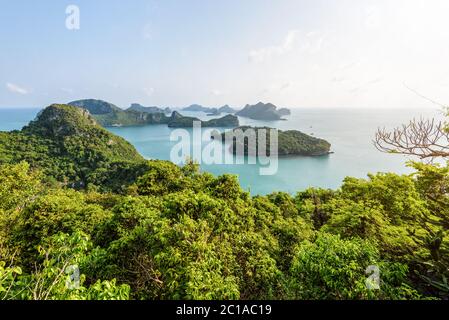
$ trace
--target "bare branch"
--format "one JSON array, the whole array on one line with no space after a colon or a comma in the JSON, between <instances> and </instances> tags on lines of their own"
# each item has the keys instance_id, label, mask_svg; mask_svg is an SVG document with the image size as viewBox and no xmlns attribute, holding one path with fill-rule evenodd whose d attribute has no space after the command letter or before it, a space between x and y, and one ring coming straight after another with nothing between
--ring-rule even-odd
<instances>
[{"instance_id":1,"label":"bare branch","mask_svg":"<svg viewBox=\"0 0 449 320\"><path fill-rule=\"evenodd\" d=\"M390 131L384 128L377 131L374 142L375 147L382 152L408 155L417 157L421 159L431 159L439 157L449 158L449 133L446 129L444 123L435 121L435 119L428 120L420 119L418 120L414 119L407 124Z\"/></svg>"}]
</instances>

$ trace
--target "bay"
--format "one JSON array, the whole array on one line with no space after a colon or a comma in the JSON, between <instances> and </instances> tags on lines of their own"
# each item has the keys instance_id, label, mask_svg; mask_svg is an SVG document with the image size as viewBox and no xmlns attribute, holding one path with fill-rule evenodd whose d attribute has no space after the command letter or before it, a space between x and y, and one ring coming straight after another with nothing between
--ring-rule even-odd
<instances>
[{"instance_id":1,"label":"bay","mask_svg":"<svg viewBox=\"0 0 449 320\"><path fill-rule=\"evenodd\" d=\"M218 175L228 173L238 175L242 187L254 194L265 194L275 191L284 191L292 193L311 187L331 188L335 189L339 187L346 176L365 178L368 173L385 172L392 172L403 174L412 172L405 164L410 158L399 155L385 154L378 151L374 146L372 141L378 127L393 128L418 117L443 119L443 113L436 108L420 109L394 109L304 108L292 109L292 115L287 117L285 121L258 121L240 117L240 125L265 126L274 127L282 130L293 129L325 139L331 143L333 154L320 157L280 157L277 174L269 176L261 176L258 164L221 164L201 165L201 170ZM170 141L170 136L175 129L169 128L165 125L149 125L134 127L115 127L107 129L131 142L145 158L170 160L170 152L178 141ZM21 128L35 118L38 108L22 109L7 109L0 109L0 131L8 131ZM198 112L181 112L185 115L194 116L204 120L214 118ZM203 147L209 142L203 140ZM192 145L202 142L192 141Z\"/></svg>"}]
</instances>

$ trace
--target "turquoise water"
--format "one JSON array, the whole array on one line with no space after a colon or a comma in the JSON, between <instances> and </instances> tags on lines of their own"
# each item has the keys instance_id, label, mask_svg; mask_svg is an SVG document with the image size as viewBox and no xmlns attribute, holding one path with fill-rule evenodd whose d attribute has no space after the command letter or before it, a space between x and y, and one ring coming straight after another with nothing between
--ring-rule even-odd
<instances>
[{"instance_id":1,"label":"turquoise water","mask_svg":"<svg viewBox=\"0 0 449 320\"><path fill-rule=\"evenodd\" d=\"M296 157L280 158L277 173L271 176L262 176L259 172L259 166L246 163L242 165L231 164L227 165L218 164L201 166L202 170L210 172L217 175L225 173L238 174L243 189L250 190L252 194L264 194L277 190L287 191L293 193L311 186L327 188L338 188L345 176L366 177L367 173L384 172L409 173L409 169L405 167L405 162L410 159L399 155L382 154L371 144L377 127L395 127L415 117L435 117L442 118L442 114L436 109L390 109L386 110L362 109L303 109L293 109L287 121L266 122L240 118L241 124L276 127L283 130L288 129L294 129L328 140L332 145L333 154L321 157ZM174 129L170 129L165 125L151 125L153 126L108 128L112 132L131 142L142 155L147 158L170 160L170 151L177 141L170 141L170 135ZM20 128L36 116L38 109L0 109L0 130L7 131ZM183 113L206 119L211 119L205 113ZM198 145L200 141L194 141L193 145Z\"/></svg>"}]
</instances>

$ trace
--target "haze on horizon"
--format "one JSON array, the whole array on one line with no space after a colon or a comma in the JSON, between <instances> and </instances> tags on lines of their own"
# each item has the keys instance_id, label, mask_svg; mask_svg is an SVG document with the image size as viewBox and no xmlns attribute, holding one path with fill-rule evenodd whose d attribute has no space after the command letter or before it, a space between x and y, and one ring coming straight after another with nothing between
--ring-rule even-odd
<instances>
[{"instance_id":1,"label":"haze on horizon","mask_svg":"<svg viewBox=\"0 0 449 320\"><path fill-rule=\"evenodd\" d=\"M401 108L436 107L405 87L409 87L442 104L449 104L449 0L236 0L224 1L176 0L153 1L85 0L33 2L22 0L0 2L0 107L41 107L56 102L65 102L85 98L103 99L124 108L135 102L164 107L181 107L196 103L208 106L230 105L240 107L248 103L271 102L281 107L332 107ZM69 30L65 27L66 7L73 4L80 8L80 30Z\"/></svg>"}]
</instances>

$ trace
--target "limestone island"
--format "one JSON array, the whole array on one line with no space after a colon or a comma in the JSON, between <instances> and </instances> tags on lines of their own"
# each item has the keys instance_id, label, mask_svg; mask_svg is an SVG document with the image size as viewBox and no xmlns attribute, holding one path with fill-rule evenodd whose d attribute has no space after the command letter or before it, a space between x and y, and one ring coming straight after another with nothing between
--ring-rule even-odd
<instances>
[{"instance_id":1,"label":"limestone island","mask_svg":"<svg viewBox=\"0 0 449 320\"><path fill-rule=\"evenodd\" d=\"M232 114L236 113L236 110L229 106L229 105L225 105L221 107L218 110L219 113L227 113Z\"/></svg>"},{"instance_id":2,"label":"limestone island","mask_svg":"<svg viewBox=\"0 0 449 320\"><path fill-rule=\"evenodd\" d=\"M229 131L225 132L218 136L222 142L226 142L226 135L233 135L232 141L230 145L230 149L233 154L240 155L248 155L252 156L257 155L259 144L264 142L258 139L258 134L261 129L267 130L266 141L266 155L276 154L270 149L270 142L271 130L276 130L278 137L278 149L277 154L280 156L291 156L295 155L300 156L321 156L330 154L331 145L328 141L314 137L308 135L296 130L291 130L283 131L267 127L259 127L241 126ZM248 129L253 129L255 133L255 146L249 145L250 138L247 132ZM212 135L212 139L217 139L217 134L216 133Z\"/></svg>"},{"instance_id":3,"label":"limestone island","mask_svg":"<svg viewBox=\"0 0 449 320\"><path fill-rule=\"evenodd\" d=\"M168 108L163 109L159 107L155 106L146 107L141 105L137 103L133 103L126 111L144 112L149 113L162 113L169 114L172 112L170 108L166 107Z\"/></svg>"},{"instance_id":4,"label":"limestone island","mask_svg":"<svg viewBox=\"0 0 449 320\"><path fill-rule=\"evenodd\" d=\"M239 121L237 116L231 115L227 115L223 117L206 121L202 121L199 119L194 117L190 117L182 116L179 112L174 111L168 123L168 127L193 127L193 122L196 121L201 122L201 127L235 127L239 126Z\"/></svg>"},{"instance_id":5,"label":"limestone island","mask_svg":"<svg viewBox=\"0 0 449 320\"><path fill-rule=\"evenodd\" d=\"M104 127L132 126L152 124L167 124L169 119L164 110L157 112L142 111L141 106L136 104L131 106L128 110L124 110L113 104L102 100L88 99L83 100L79 100L68 103L69 105L85 109L89 112L98 123Z\"/></svg>"},{"instance_id":6,"label":"limestone island","mask_svg":"<svg viewBox=\"0 0 449 320\"><path fill-rule=\"evenodd\" d=\"M238 116L246 117L251 119L258 120L269 120L267 121L283 120L281 116L290 115L290 110L286 108L282 108L278 110L276 106L270 103L264 103L260 102L255 105L251 105L247 104L243 109L235 113Z\"/></svg>"},{"instance_id":7,"label":"limestone island","mask_svg":"<svg viewBox=\"0 0 449 320\"><path fill-rule=\"evenodd\" d=\"M207 113L208 116L214 116L219 115L223 113L227 113L232 114L236 113L236 110L232 108L228 105L224 105L224 106L218 108L210 107L206 107L196 104L194 104L182 109L182 111L197 112L202 112Z\"/></svg>"},{"instance_id":8,"label":"limestone island","mask_svg":"<svg viewBox=\"0 0 449 320\"><path fill-rule=\"evenodd\" d=\"M134 126L156 124L166 124L170 127L193 127L193 121L200 121L203 127L235 127L239 126L238 117L231 115L227 115L221 118L204 121L194 117L183 116L178 111L173 111L171 115L165 114L171 111L167 108L163 109L156 107L145 107L139 104L132 104L126 111L113 104L105 101L92 99L72 101L68 105L73 106L87 110L98 123L104 127L111 127Z\"/></svg>"},{"instance_id":9,"label":"limestone island","mask_svg":"<svg viewBox=\"0 0 449 320\"><path fill-rule=\"evenodd\" d=\"M212 113L218 110L215 108L213 108L205 107L197 104L193 104L187 107L182 109L182 111L197 112Z\"/></svg>"}]
</instances>

